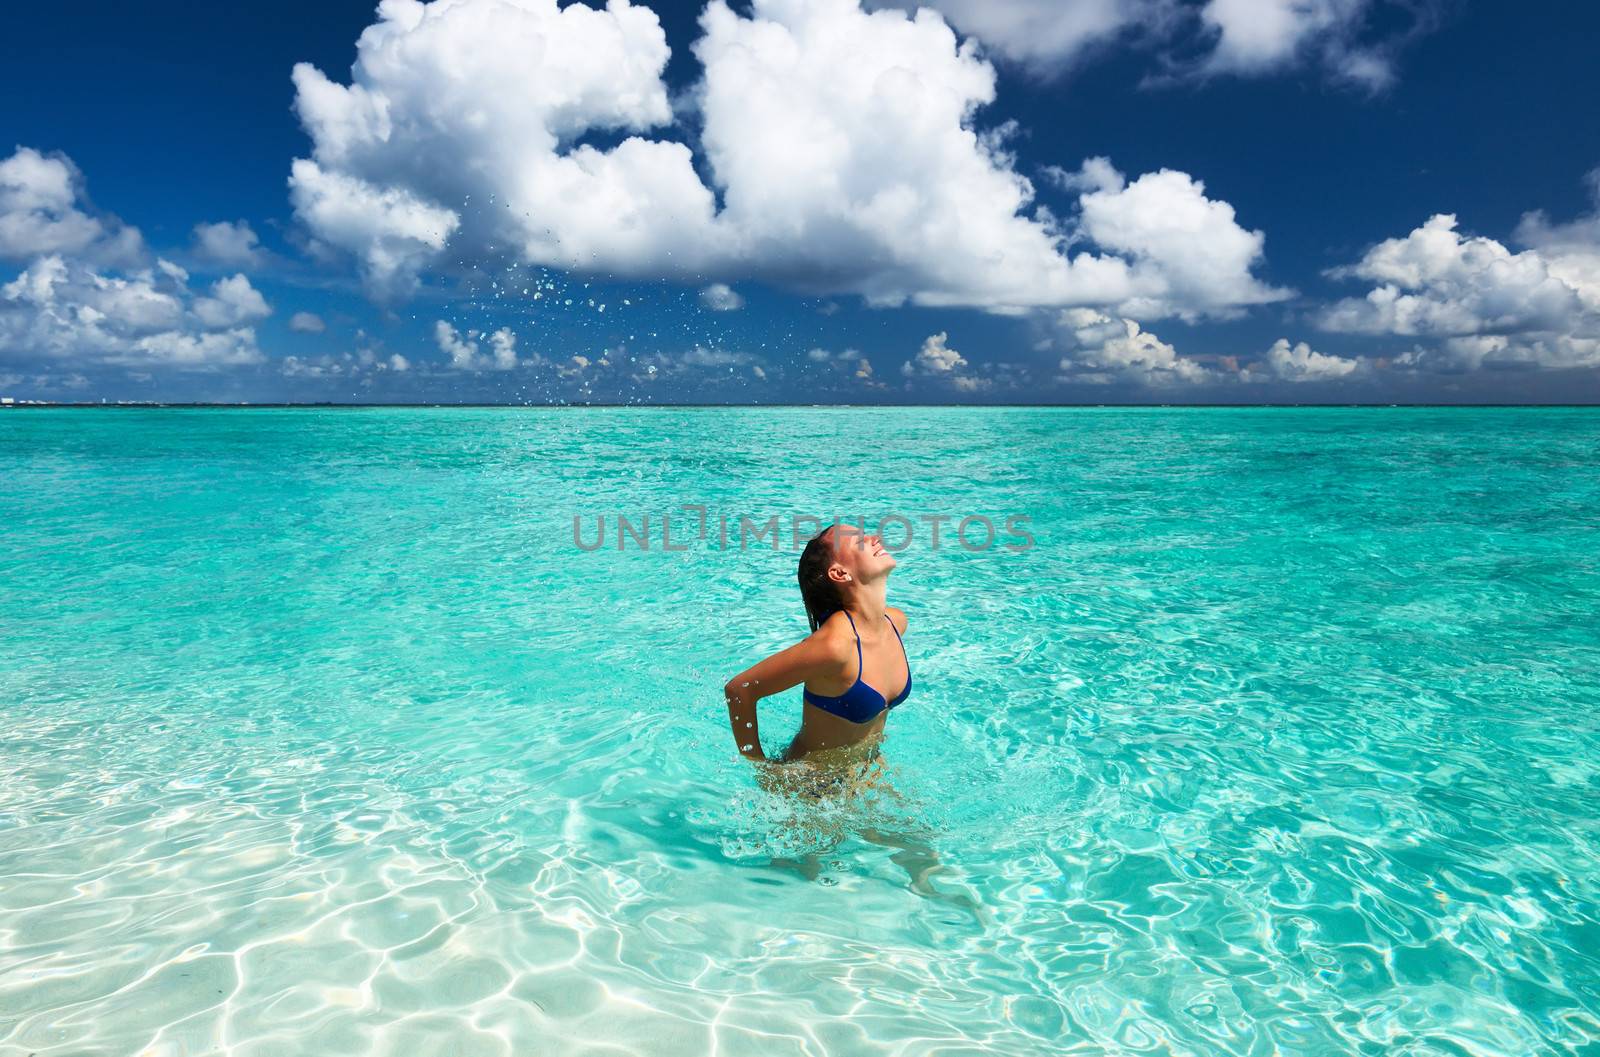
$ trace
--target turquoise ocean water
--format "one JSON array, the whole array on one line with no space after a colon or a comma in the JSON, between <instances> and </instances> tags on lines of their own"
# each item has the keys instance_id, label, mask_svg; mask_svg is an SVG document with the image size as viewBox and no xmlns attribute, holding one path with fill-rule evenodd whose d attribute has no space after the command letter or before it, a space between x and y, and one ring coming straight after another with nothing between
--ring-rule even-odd
<instances>
[{"instance_id":1,"label":"turquoise ocean water","mask_svg":"<svg viewBox=\"0 0 1600 1057\"><path fill-rule=\"evenodd\" d=\"M1600 1055L1600 412L1580 410L371 409L18 411L0 419L0 1054L44 1055L980 1055ZM889 723L890 789L852 802L800 806L762 792L735 753L719 691L725 678L805 632L789 547L720 545L719 517L885 516L914 522L890 596L909 613L914 692ZM762 704L763 741L777 749L797 726L797 693ZM987 550L950 544L959 518L991 518L1003 537ZM649 550L616 548L616 515L651 521ZM1033 547L1005 550L1004 518L1023 516ZM676 513L675 551L661 550L660 515ZM937 550L922 518L950 517Z\"/></svg>"}]
</instances>

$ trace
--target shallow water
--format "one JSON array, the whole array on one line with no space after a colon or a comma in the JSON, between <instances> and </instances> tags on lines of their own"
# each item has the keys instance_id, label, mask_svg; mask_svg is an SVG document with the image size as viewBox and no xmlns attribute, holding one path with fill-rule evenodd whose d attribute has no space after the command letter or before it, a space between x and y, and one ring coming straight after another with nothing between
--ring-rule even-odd
<instances>
[{"instance_id":1,"label":"shallow water","mask_svg":"<svg viewBox=\"0 0 1600 1057\"><path fill-rule=\"evenodd\" d=\"M234 1054L1596 1054L1600 1039L1600 412L1577 410L378 409L18 411L0 415L0 1054ZM718 515L880 517L893 511L914 522L890 598L907 610L915 692L889 723L890 788L849 803L798 805L764 793L735 754L719 692L724 678L805 631L788 548L720 546ZM1023 517L1036 545L1018 550L928 544L926 515ZM798 725L797 694L762 704L762 741L775 750ZM650 550L616 549L615 515L652 516ZM709 508L707 540L698 539L681 503ZM680 551L662 552L660 514L673 512Z\"/></svg>"}]
</instances>

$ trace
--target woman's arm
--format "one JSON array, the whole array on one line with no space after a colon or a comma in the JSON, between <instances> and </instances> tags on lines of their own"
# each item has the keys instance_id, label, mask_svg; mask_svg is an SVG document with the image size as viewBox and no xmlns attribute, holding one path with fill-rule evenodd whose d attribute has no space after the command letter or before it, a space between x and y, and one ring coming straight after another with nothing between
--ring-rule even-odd
<instances>
[{"instance_id":1,"label":"woman's arm","mask_svg":"<svg viewBox=\"0 0 1600 1057\"><path fill-rule=\"evenodd\" d=\"M740 751L746 758L757 761L766 760L760 744L756 705L761 698L779 693L812 679L838 678L855 655L844 651L838 635L826 628L814 633L795 645L769 657L729 680L724 687L730 724Z\"/></svg>"}]
</instances>

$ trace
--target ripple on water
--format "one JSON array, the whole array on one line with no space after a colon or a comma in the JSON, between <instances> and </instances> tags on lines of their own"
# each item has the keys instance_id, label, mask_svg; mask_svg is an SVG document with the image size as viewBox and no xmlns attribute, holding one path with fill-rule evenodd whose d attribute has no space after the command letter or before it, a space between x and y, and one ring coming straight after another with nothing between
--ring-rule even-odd
<instances>
[{"instance_id":1,"label":"ripple on water","mask_svg":"<svg viewBox=\"0 0 1600 1057\"><path fill-rule=\"evenodd\" d=\"M150 412L0 415L0 577L9 591L0 648L0 1052L24 1054L830 1054L1592 1054L1600 1042L1600 636L1596 636L1599 414L1575 411L568 410L564 411ZM859 800L804 805L763 793L731 753L717 688L731 671L800 634L790 554L697 547L678 555L575 551L572 514L665 512L686 501L733 513L1027 514L1039 546L1014 555L911 548L895 580L918 690L891 723L884 788ZM763 739L776 746L795 724L793 700L763 705ZM860 474L860 436L877 439L881 473Z\"/></svg>"}]
</instances>

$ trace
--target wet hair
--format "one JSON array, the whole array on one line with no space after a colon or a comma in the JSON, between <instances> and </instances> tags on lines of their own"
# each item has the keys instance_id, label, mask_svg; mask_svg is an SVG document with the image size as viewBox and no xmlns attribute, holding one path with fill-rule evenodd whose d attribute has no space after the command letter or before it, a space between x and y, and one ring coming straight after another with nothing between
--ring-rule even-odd
<instances>
[{"instance_id":1,"label":"wet hair","mask_svg":"<svg viewBox=\"0 0 1600 1057\"><path fill-rule=\"evenodd\" d=\"M834 545L827 537L836 526L830 526L821 531L808 542L800 557L798 565L798 581L811 630L815 632L832 613L844 608L844 600L839 586L827 574L834 561Z\"/></svg>"}]
</instances>

